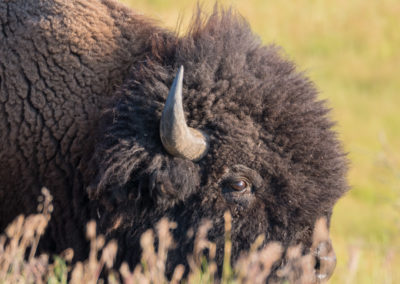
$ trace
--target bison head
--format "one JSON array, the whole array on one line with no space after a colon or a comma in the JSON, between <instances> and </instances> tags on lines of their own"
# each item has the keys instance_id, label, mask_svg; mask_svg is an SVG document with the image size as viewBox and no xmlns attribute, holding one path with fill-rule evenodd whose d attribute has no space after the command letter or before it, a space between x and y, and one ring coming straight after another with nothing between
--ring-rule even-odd
<instances>
[{"instance_id":1,"label":"bison head","mask_svg":"<svg viewBox=\"0 0 400 284\"><path fill-rule=\"evenodd\" d=\"M318 217L330 217L333 205L347 189L345 180L346 164L344 154L334 132L324 102L317 100L317 92L312 82L296 69L293 63L284 58L276 45L263 46L258 37L253 34L244 20L230 11L213 14L206 22L199 18L192 26L188 35L180 38L170 34L158 36L157 43L133 65L125 82L114 97L99 126L98 142L91 163L92 177L88 182L88 191L101 232L119 240L121 257L133 265L140 260L139 238L144 231L152 227L164 216L177 223L177 228L173 232L177 246L169 255L170 269L176 264L186 262L186 255L193 250L193 238L186 233L192 229L196 230L203 219L209 219L214 223L208 237L217 244L217 264L222 265L224 234L223 213L228 210L232 216L232 259L236 259L242 250L247 250L259 234L264 235L266 241L278 241L286 246L302 243L306 251L311 247L313 226Z\"/></svg>"}]
</instances>

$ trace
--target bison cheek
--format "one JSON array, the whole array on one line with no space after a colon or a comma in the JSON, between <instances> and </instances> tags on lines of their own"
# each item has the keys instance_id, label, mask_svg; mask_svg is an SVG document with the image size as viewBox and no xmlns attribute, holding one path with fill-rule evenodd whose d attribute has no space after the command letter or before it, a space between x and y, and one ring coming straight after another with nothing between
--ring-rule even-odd
<instances>
[{"instance_id":1,"label":"bison cheek","mask_svg":"<svg viewBox=\"0 0 400 284\"><path fill-rule=\"evenodd\" d=\"M224 198L229 204L240 207L242 209L249 208L256 198L250 193L244 193L229 191L223 190L223 194Z\"/></svg>"}]
</instances>

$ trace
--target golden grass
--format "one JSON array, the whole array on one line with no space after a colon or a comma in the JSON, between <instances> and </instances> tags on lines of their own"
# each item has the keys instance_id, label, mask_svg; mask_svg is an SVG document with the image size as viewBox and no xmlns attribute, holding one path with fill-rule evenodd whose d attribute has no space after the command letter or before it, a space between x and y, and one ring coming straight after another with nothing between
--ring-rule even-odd
<instances>
[{"instance_id":1,"label":"golden grass","mask_svg":"<svg viewBox=\"0 0 400 284\"><path fill-rule=\"evenodd\" d=\"M39 206L41 212L27 217L19 216L6 228L5 235L0 235L0 283L4 284L19 283L94 283L145 283L179 283L183 281L187 283L213 283L217 279L222 283L264 283L271 273L271 269L276 262L285 259L285 265L279 267L276 273L277 277L270 279L269 283L281 283L282 279L287 283L307 284L312 283L323 283L316 278L314 253L317 253L317 247L321 242L330 241L326 222L323 218L317 222L313 238L312 252L308 255L302 255L300 246L290 247L283 256L283 248L279 243L273 242L262 248L263 237L259 236L248 252L243 253L233 268L230 263L231 249L231 216L227 211L224 216L225 224L225 237L224 260L222 278L219 279L215 258L216 246L206 238L212 222L205 220L196 234L193 253L188 256L189 270L187 276L183 279L185 268L181 264L176 267L170 280L165 277L165 270L168 251L174 248L174 241L170 230L176 229L176 224L163 218L156 226L156 231L148 230L141 237L140 243L143 250L140 263L131 271L127 263L123 263L119 268L113 267L117 251L117 243L113 239L106 244L103 236L96 236L96 225L93 220L87 224L87 238L90 242L90 250L88 258L84 261L71 264L73 256L73 250L69 249L50 260L48 255L44 254L37 255L36 250L38 243L46 228L52 212L52 198L48 190L44 188L42 201ZM155 234L157 235L159 245L155 248ZM207 251L208 258L203 254Z\"/></svg>"}]
</instances>

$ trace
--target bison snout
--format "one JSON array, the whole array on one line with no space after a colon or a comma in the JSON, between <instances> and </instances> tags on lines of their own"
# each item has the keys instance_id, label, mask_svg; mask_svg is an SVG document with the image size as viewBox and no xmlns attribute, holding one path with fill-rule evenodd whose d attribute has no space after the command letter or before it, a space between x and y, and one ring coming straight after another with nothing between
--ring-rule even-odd
<instances>
[{"instance_id":1,"label":"bison snout","mask_svg":"<svg viewBox=\"0 0 400 284\"><path fill-rule=\"evenodd\" d=\"M330 240L326 240L319 243L314 252L314 253L316 260L316 274L317 280L321 281L325 281L329 279L333 273L334 270L336 266L336 255L331 242Z\"/></svg>"}]
</instances>

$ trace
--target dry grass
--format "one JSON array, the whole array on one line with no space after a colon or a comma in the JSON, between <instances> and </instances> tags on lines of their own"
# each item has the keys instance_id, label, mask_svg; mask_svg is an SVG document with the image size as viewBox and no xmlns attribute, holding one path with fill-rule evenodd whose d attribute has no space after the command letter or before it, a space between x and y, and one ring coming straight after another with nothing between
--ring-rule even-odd
<instances>
[{"instance_id":1,"label":"dry grass","mask_svg":"<svg viewBox=\"0 0 400 284\"><path fill-rule=\"evenodd\" d=\"M183 280L185 270L183 265L178 265L175 269L171 279L166 279L165 270L168 250L174 247L174 241L170 231L177 227L175 223L162 219L156 226L156 231L149 230L142 235L140 242L143 249L141 264L137 265L132 272L127 263L123 263L117 271L114 265L117 250L117 243L112 240L106 244L103 236L96 236L96 225L94 221L87 224L87 237L90 242L90 253L85 261L72 264L73 252L70 248L52 259L47 254L38 255L36 249L40 238L44 233L52 212L52 197L47 189L43 189L39 207L40 213L26 217L18 216L7 228L4 235L0 236L0 283L97 283L179 283L183 281L187 283L212 283L217 281L221 283L264 283L271 274L272 266L284 258L284 264L277 271L275 276L269 279L270 283L285 281L287 283L317 283L319 279L315 279L314 260L313 255L302 255L300 246L290 248L285 252L279 243L272 242L264 247L260 247L264 240L260 235L248 252L242 255L233 267L230 263L231 241L231 217L229 213L225 213L225 250L222 278L219 279L215 259L216 245L207 239L207 234L212 225L210 221L204 221L196 234L193 253L188 256L189 272ZM314 235L314 247L318 242L329 239L326 223L322 221L317 223ZM154 245L155 233L160 241L156 249ZM206 250L208 258L203 254Z\"/></svg>"},{"instance_id":2,"label":"dry grass","mask_svg":"<svg viewBox=\"0 0 400 284\"><path fill-rule=\"evenodd\" d=\"M51 272L52 267L49 263L49 259L48 255L43 255L36 256L36 249L39 242L40 238L44 233L51 216L51 213L53 208L51 203L52 197L47 189L42 190L43 195L39 200L39 204L38 209L42 212L39 214L31 215L27 217L19 216L6 228L5 235L0 235L0 283L21 283L25 282L36 283L44 283L53 276Z\"/></svg>"}]
</instances>

